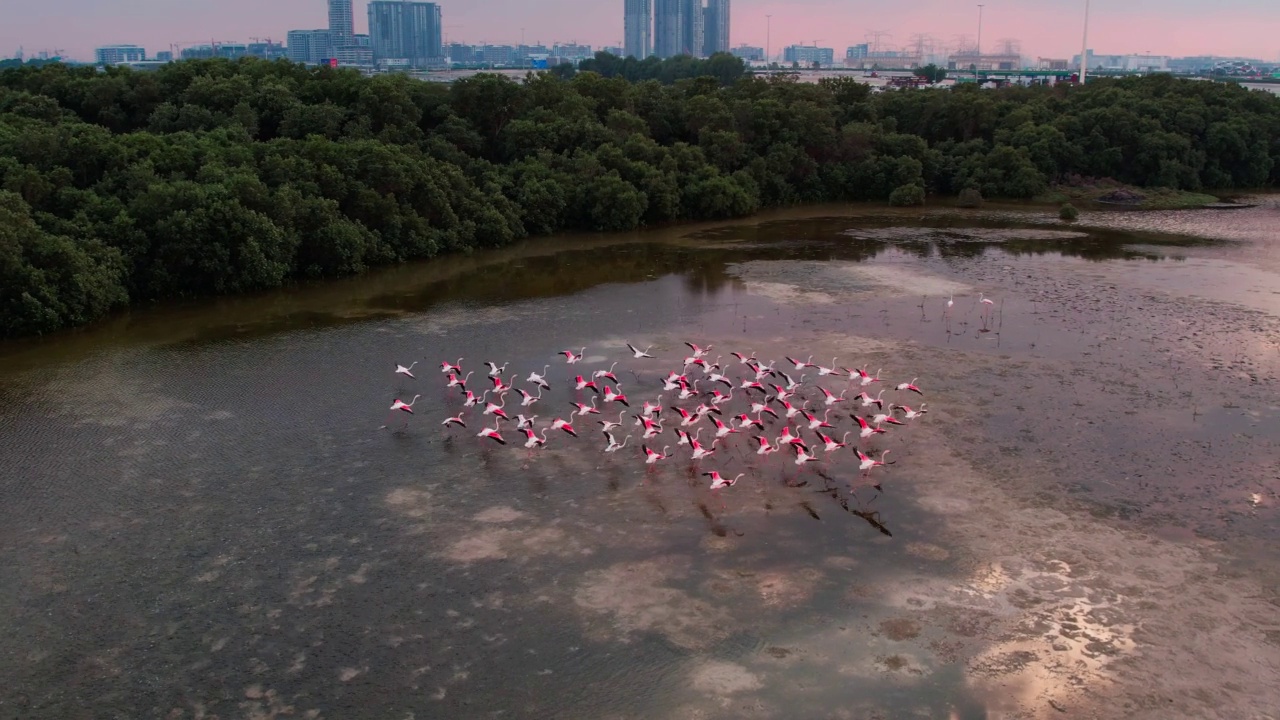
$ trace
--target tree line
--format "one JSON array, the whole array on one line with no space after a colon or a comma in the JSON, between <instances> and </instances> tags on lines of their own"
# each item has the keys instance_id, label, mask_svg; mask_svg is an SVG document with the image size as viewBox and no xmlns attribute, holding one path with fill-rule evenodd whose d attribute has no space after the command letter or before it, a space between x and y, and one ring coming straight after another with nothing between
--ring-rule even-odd
<instances>
[{"instance_id":1,"label":"tree line","mask_svg":"<svg viewBox=\"0 0 1280 720\"><path fill-rule=\"evenodd\" d=\"M178 62L151 72L60 65L28 66L0 72L0 337L43 333L91 321L129 303L275 288L296 279L349 275L377 266L473 248L501 246L522 237L565 229L624 230L670 222L745 216L763 207L823 201L888 200L905 205L971 188L989 197L1031 198L1064 176L1108 177L1136 185L1181 188L1252 188L1280 182L1280 98L1224 84L1153 77L1105 80L1082 87L873 91L850 78L808 84L789 78L751 78L734 57L635 62L601 54L580 71L531 73L523 83L484 73L449 85L259 60Z\"/></svg>"}]
</instances>

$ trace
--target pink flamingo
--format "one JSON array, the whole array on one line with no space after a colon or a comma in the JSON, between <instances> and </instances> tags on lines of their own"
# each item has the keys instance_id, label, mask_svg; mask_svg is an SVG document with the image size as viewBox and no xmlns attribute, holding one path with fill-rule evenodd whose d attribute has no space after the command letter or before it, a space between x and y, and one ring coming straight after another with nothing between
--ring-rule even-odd
<instances>
[{"instance_id":1,"label":"pink flamingo","mask_svg":"<svg viewBox=\"0 0 1280 720\"><path fill-rule=\"evenodd\" d=\"M496 419L494 428L484 427L477 435L477 436L491 439L505 446L506 442L501 436L499 431L500 425Z\"/></svg>"}]
</instances>

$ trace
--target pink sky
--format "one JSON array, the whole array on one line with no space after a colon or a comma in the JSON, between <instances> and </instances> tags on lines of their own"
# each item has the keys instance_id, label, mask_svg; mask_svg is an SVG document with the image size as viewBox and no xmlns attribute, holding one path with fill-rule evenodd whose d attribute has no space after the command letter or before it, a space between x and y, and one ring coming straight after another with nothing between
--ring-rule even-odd
<instances>
[{"instance_id":1,"label":"pink sky","mask_svg":"<svg viewBox=\"0 0 1280 720\"><path fill-rule=\"evenodd\" d=\"M325 27L326 3L319 0L0 0L0 56L10 56L22 45L29 56L43 50L63 49L73 59L91 59L94 46L117 43L142 44L151 54L176 42L247 40L252 37L284 39L288 29ZM1280 60L1280 0L1092 0L1089 47L1104 54L1145 53L1172 55L1241 55ZM766 14L772 14L771 48L775 53L792 42L834 47L839 58L848 45L864 42L869 30L888 32L884 47L894 48L910 43L913 34L930 34L949 47L962 35L977 36L977 3L924 0L905 6L849 0L732 0L732 44L765 45ZM623 0L445 0L441 3L448 39L479 43L519 43L522 35L527 42L575 41L600 46L621 43ZM1079 52L1084 0L989 0L984 6L982 36L984 48L991 52L1004 37L1019 40L1024 56L1066 57ZM356 0L356 30L365 28L365 3Z\"/></svg>"}]
</instances>

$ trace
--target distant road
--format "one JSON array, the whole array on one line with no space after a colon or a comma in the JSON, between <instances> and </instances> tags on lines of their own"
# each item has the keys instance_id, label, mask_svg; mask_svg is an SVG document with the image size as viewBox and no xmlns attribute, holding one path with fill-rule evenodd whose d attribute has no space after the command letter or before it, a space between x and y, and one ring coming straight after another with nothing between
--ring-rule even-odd
<instances>
[{"instance_id":1,"label":"distant road","mask_svg":"<svg viewBox=\"0 0 1280 720\"><path fill-rule=\"evenodd\" d=\"M1275 94L1280 94L1280 83L1238 83L1243 87L1256 90L1263 90Z\"/></svg>"}]
</instances>

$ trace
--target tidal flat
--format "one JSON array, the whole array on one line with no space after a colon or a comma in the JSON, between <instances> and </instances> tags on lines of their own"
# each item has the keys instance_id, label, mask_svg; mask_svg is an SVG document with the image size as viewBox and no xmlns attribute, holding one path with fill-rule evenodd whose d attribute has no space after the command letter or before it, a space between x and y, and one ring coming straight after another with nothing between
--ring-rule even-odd
<instances>
[{"instance_id":1,"label":"tidal flat","mask_svg":"<svg viewBox=\"0 0 1280 720\"><path fill-rule=\"evenodd\" d=\"M829 206L771 213L752 220L621 235L542 238L490 253L209 305L163 307L120 317L79 333L0 346L0 718L1272 718L1280 705L1280 209L1274 195L1234 212L1084 213L1076 224L1022 208L893 210L871 206ZM606 454L596 421L622 409L575 420L580 437L550 434L546 447L534 451L507 425L508 447L475 437L483 422L474 408L466 430L440 425L461 408L439 362L459 359L482 388L485 359L508 364L518 384L547 365L551 389L528 410L545 423L569 415L573 375L618 363L613 370L635 409L663 394L662 377L681 366L689 341L712 348L730 376L742 374L730 351L881 371L882 382L848 393L831 420L850 443L895 461L863 478L848 448L798 468L782 453L761 460L743 432L694 467L667 423L672 458L647 469L631 418L614 433L631 444ZM862 389L929 413L867 441L859 438L845 406ZM699 472L745 474L735 486L711 492ZM413 415L387 419L387 406L420 394ZM850 381L793 374L840 393ZM583 363L568 367L558 351L587 347ZM393 374L395 364L416 360L415 379ZM656 359L634 359L625 343L650 350ZM916 380L924 397L892 389Z\"/></svg>"}]
</instances>

